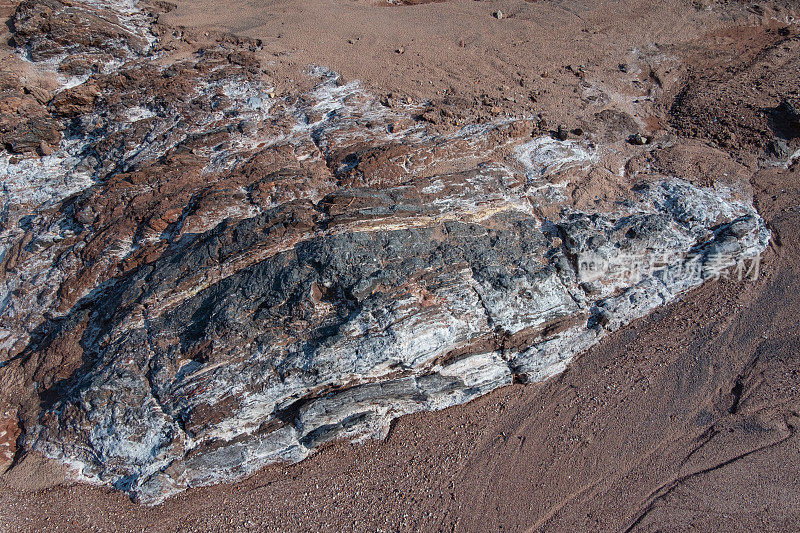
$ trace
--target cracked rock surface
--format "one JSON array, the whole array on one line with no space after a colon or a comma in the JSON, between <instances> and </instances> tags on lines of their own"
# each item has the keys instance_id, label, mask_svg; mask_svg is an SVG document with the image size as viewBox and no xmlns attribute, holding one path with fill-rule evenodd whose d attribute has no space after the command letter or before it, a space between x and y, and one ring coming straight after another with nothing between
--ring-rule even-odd
<instances>
[{"instance_id":1,"label":"cracked rock surface","mask_svg":"<svg viewBox=\"0 0 800 533\"><path fill-rule=\"evenodd\" d=\"M687 178L661 174L640 163L635 171L612 170L632 147L594 139L557 141L532 117L486 121L442 132L425 120L425 104L387 102L322 67L309 67L312 90L278 94L256 57L259 42L227 37L208 47L157 20L168 5L89 1L24 1L14 15L14 41L22 66L56 83L29 88L12 72L3 72L3 102L26 106L24 115L3 114L0 130L3 198L0 207L0 346L3 402L12 405L23 445L73 466L83 479L110 484L149 504L190 487L238 479L271 462L301 460L327 441L385 436L392 419L404 414L461 404L513 381L540 381L562 371L573 357L609 333L727 270L741 267L764 251L770 236L743 183L704 187Z\"/></svg>"}]
</instances>

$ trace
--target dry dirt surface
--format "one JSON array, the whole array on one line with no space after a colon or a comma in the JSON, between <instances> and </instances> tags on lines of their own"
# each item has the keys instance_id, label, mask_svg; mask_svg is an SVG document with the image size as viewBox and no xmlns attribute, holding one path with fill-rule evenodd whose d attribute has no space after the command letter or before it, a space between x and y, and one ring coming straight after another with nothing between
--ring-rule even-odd
<instances>
[{"instance_id":1,"label":"dry dirt surface","mask_svg":"<svg viewBox=\"0 0 800 533\"><path fill-rule=\"evenodd\" d=\"M795 157L800 146L800 27L794 2L595 2L583 0L405 2L403 6L368 0L183 1L159 20L202 42L215 43L231 32L248 39L280 95L310 89L307 72L311 64L331 68L391 102L418 102L428 106L427 121L444 133L464 122L525 116L545 133L619 141L638 133L648 142L639 157L625 158L627 174L649 168L703 186L736 178L750 184L754 205L772 233L756 279L711 281L617 331L574 359L564 372L541 383L508 385L461 406L398 418L385 439L361 443L331 442L300 464L268 466L235 483L190 489L150 508L109 487L67 482L64 467L33 452L19 453L0 477L0 529L6 531L795 531L800 528L800 165ZM19 415L10 401L0 407L3 444L16 451ZM585 206L605 192L592 183L573 192L574 205ZM60 136L44 113L33 149L42 150L41 138ZM18 7L0 3L2 16L10 18Z\"/></svg>"}]
</instances>

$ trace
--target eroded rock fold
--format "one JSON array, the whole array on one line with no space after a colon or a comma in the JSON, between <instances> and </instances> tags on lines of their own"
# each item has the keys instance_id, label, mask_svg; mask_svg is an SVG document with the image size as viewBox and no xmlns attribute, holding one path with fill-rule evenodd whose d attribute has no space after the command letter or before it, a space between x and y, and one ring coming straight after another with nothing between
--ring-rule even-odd
<instances>
[{"instance_id":1,"label":"eroded rock fold","mask_svg":"<svg viewBox=\"0 0 800 533\"><path fill-rule=\"evenodd\" d=\"M20 79L4 79L4 97L25 102L25 115L3 117L0 168L4 190L0 234L0 350L6 402L17 405L27 447L74 465L83 478L110 484L152 504L188 487L236 479L274 461L299 461L326 441L383 435L395 416L463 403L514 380L539 381L563 370L572 357L614 330L709 279L759 256L770 236L741 185L701 187L667 175L614 173L604 161L623 148L552 138L524 117L436 132L423 119L425 104L386 104L357 84L319 67L308 72L319 81L313 91L277 95L255 55L259 43L228 37L202 48L179 30L157 22L162 3L23 1L14 17L15 43L26 67L59 79L49 92L25 90ZM590 201L575 192L598 182L604 192Z\"/></svg>"}]
</instances>

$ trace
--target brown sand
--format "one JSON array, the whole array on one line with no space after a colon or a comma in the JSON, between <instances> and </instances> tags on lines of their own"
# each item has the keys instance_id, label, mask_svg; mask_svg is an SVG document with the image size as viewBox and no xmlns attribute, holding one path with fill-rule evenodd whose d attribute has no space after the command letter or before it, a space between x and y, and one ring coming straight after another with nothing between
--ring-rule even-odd
<instances>
[{"instance_id":1,"label":"brown sand","mask_svg":"<svg viewBox=\"0 0 800 533\"><path fill-rule=\"evenodd\" d=\"M542 384L509 386L465 406L405 417L396 423L386 441L359 445L336 443L298 465L269 467L241 483L190 490L153 509L137 505L108 488L59 484L64 472L30 454L0 479L0 529L11 531L258 530L588 531L593 530L791 531L800 529L800 336L800 168L758 168L756 157L770 140L767 110L798 88L798 28L784 24L790 3L753 9L746 3L679 3L458 0L417 6L389 7L361 0L266 1L229 0L182 2L169 21L206 30L207 23L263 39L270 68L283 77L287 91L310 63L329 66L382 92L397 91L422 99L448 94L463 97L467 108L485 92L507 113L543 113L559 121L592 126L595 105L586 97L599 85L623 105L635 90L644 93L628 110L644 128L661 135L678 135L680 149L663 153L656 163L680 176L725 170L750 174L756 205L774 234L757 282L713 281L681 300L623 329L575 361L565 373ZM650 54L633 54L654 42L661 46ZM499 8L509 17L498 21L490 15ZM626 74L618 64L632 65Z\"/></svg>"},{"instance_id":2,"label":"brown sand","mask_svg":"<svg viewBox=\"0 0 800 533\"><path fill-rule=\"evenodd\" d=\"M655 126L653 100L678 74L678 60L668 60L684 45L711 31L754 25L769 21L737 5L733 8L697 9L692 2L605 2L596 0L546 1L503 0L497 1L455 0L410 6L391 6L384 0L272 0L253 2L242 0L178 0L178 8L164 17L165 22L203 31L230 31L263 41L263 61L276 77L285 81L280 89L288 90L304 80L303 71L313 64L329 67L349 79L359 79L375 92L397 92L420 100L447 96L463 98L467 104L486 95L504 114L545 114L553 123L568 120L574 128L584 117L586 105L597 87L606 91L643 125ZM784 19L792 10L783 8L767 13ZM505 15L500 21L491 15L499 9ZM630 65L627 75L620 72L619 64Z\"/></svg>"}]
</instances>

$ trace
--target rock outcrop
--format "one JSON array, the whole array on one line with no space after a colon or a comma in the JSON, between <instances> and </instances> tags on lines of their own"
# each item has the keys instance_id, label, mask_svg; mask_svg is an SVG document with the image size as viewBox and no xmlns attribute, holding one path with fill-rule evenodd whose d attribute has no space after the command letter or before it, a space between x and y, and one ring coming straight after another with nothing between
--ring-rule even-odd
<instances>
[{"instance_id":1,"label":"rock outcrop","mask_svg":"<svg viewBox=\"0 0 800 533\"><path fill-rule=\"evenodd\" d=\"M763 250L770 236L740 183L703 187L670 176L609 170L623 156L646 148L555 140L528 119L468 125L440 133L424 120L425 104L382 104L380 98L320 67L308 73L319 81L312 91L277 95L257 58L258 43L230 37L202 48L180 30L158 23L158 12L169 6L97 1L24 0L14 18L15 43L29 67L61 77L58 87L40 103L11 76L2 97L23 99L34 108L1 131L6 152L0 154L3 190L0 242L0 347L3 393L24 426L22 445L73 465L84 479L111 484L150 504L186 488L238 478L274 461L300 461L324 442L383 435L395 416L463 403L513 381L539 381L563 370L572 357L614 330L713 277L739 268Z\"/></svg>"}]
</instances>

